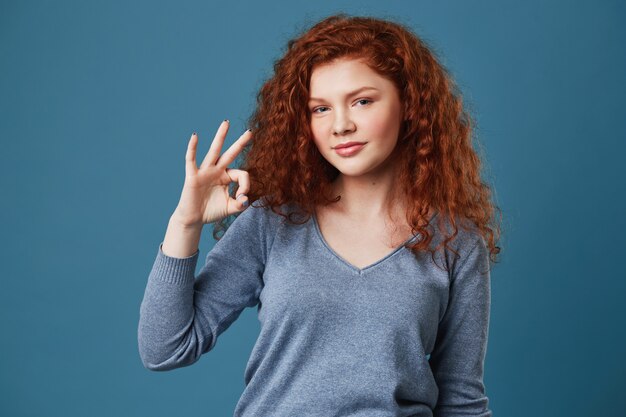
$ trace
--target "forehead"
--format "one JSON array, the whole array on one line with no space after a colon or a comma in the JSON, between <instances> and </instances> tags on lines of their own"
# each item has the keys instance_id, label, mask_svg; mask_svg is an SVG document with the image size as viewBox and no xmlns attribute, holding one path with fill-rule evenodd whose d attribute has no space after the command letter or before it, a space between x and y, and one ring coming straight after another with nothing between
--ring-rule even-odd
<instances>
[{"instance_id":1,"label":"forehead","mask_svg":"<svg viewBox=\"0 0 626 417\"><path fill-rule=\"evenodd\" d=\"M373 70L362 59L343 58L314 67L311 76L309 89L311 96L319 97L325 94L335 93L343 91L350 91L361 86L366 85L372 86L380 89L392 87L391 81L383 77Z\"/></svg>"}]
</instances>

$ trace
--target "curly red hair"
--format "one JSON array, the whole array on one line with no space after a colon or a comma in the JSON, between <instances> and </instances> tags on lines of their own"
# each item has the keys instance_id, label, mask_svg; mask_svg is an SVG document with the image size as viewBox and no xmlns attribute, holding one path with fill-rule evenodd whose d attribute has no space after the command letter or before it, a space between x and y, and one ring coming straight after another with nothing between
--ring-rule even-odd
<instances>
[{"instance_id":1,"label":"curly red hair","mask_svg":"<svg viewBox=\"0 0 626 417\"><path fill-rule=\"evenodd\" d=\"M448 248L448 243L457 236L459 227L477 229L488 245L491 260L495 262L500 249L496 244L500 235L500 227L494 218L494 210L499 210L491 201L491 190L480 178L481 161L472 146L472 119L463 107L460 94L452 79L427 45L408 28L398 23L371 17L353 17L342 13L325 18L298 37L288 42L288 50L274 65L274 76L264 83L257 96L257 107L249 121L254 137L242 152L243 162L240 168L249 172L251 185L248 195L250 204L260 198L260 206L267 207L296 224L308 221L317 205L334 203L340 198L331 196L331 184L340 172L323 158L313 141L307 104L309 96L309 81L314 67L341 58L360 58L375 71L395 83L404 106L405 121L401 129L398 144L398 183L407 199L406 218L410 226L424 237L409 247L415 254L428 248L433 236L428 229L431 225L430 213L438 213L437 225L445 238L431 252L434 261L434 252L441 247ZM228 226L228 217L214 224L213 235L216 240ZM286 204L297 207L297 212L283 213L280 207ZM293 219L295 214L305 215L301 221Z\"/></svg>"}]
</instances>

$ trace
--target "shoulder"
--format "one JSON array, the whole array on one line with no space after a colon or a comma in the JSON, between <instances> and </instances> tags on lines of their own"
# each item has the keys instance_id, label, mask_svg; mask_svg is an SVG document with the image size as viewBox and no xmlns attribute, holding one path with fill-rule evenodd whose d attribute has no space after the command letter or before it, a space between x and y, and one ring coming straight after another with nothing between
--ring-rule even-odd
<instances>
[{"instance_id":1,"label":"shoulder","mask_svg":"<svg viewBox=\"0 0 626 417\"><path fill-rule=\"evenodd\" d=\"M490 269L489 256L489 250L484 238L477 228L470 230L464 230L459 232L458 252L459 256L453 260L453 276L457 277L460 275L481 275L488 274Z\"/></svg>"},{"instance_id":2,"label":"shoulder","mask_svg":"<svg viewBox=\"0 0 626 417\"><path fill-rule=\"evenodd\" d=\"M273 245L274 240L280 221L280 215L274 213L270 207L263 206L260 202L254 201L245 209L233 215L234 219L226 226L222 236L216 240L213 251L217 253L238 253L242 256L251 256L255 254L257 260L265 262L270 251Z\"/></svg>"},{"instance_id":3,"label":"shoulder","mask_svg":"<svg viewBox=\"0 0 626 417\"><path fill-rule=\"evenodd\" d=\"M257 230L261 232L265 231L273 220L274 216L271 209L262 205L258 200L251 203L248 207L234 215L234 219L226 231L227 234L231 230L242 230L250 231Z\"/></svg>"},{"instance_id":4,"label":"shoulder","mask_svg":"<svg viewBox=\"0 0 626 417\"><path fill-rule=\"evenodd\" d=\"M451 240L447 242L443 250L445 254L445 261L453 276L457 270L458 271L468 262L480 263L488 259L488 247L484 238L478 227L473 222L466 220L456 220L456 234ZM434 232L433 240L434 246L443 245L444 240L448 238L453 234L454 230L451 225L449 219L440 219L444 227L445 233L437 226L435 221L433 226Z\"/></svg>"},{"instance_id":5,"label":"shoulder","mask_svg":"<svg viewBox=\"0 0 626 417\"><path fill-rule=\"evenodd\" d=\"M278 213L288 213L293 209L290 205L286 204L273 208L262 198L253 202L241 212L235 214L235 218L225 232L227 233L232 230L239 232L244 232L247 234L253 234L259 237L264 237L273 236L278 229L285 221L285 217Z\"/></svg>"},{"instance_id":6,"label":"shoulder","mask_svg":"<svg viewBox=\"0 0 626 417\"><path fill-rule=\"evenodd\" d=\"M264 196L252 202L250 206L235 216L242 217L248 221L265 221L269 225L276 226L280 223L284 223L288 219L298 221L306 219L307 215L305 211L298 205L294 203L286 203L272 206Z\"/></svg>"}]
</instances>

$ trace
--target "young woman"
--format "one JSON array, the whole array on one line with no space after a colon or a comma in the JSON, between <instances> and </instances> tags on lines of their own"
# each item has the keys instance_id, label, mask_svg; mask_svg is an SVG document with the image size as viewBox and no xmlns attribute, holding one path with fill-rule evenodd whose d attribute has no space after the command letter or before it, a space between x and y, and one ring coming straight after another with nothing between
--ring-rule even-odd
<instances>
[{"instance_id":1,"label":"young woman","mask_svg":"<svg viewBox=\"0 0 626 417\"><path fill-rule=\"evenodd\" d=\"M472 146L471 121L449 76L424 43L407 28L391 21L340 14L326 18L289 43L286 53L275 65L275 75L262 86L250 129L220 156L229 122L222 122L200 167L196 167L197 134L191 135L186 156L186 176L183 190L150 274L140 312L138 337L141 359L147 369L166 370L191 365L212 348L245 307L257 306L261 330L245 370L245 389L235 409L235 416L490 416L483 375L489 325L491 257L499 252L496 242L499 235L489 188L479 178L481 162ZM194 277L202 226L213 222L216 242L199 274ZM240 153L244 158L241 169L227 168ZM228 215L237 215L227 229Z\"/></svg>"}]
</instances>

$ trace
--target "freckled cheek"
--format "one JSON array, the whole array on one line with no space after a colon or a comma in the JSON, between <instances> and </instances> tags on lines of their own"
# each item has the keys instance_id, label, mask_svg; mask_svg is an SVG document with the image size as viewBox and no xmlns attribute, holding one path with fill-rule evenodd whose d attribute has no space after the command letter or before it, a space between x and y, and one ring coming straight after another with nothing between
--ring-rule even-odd
<instances>
[{"instance_id":1,"label":"freckled cheek","mask_svg":"<svg viewBox=\"0 0 626 417\"><path fill-rule=\"evenodd\" d=\"M391 128L392 130L395 126L392 120L388 118L384 118L370 118L362 122L360 126L362 131L368 135L379 138L389 135Z\"/></svg>"},{"instance_id":2,"label":"freckled cheek","mask_svg":"<svg viewBox=\"0 0 626 417\"><path fill-rule=\"evenodd\" d=\"M316 129L311 126L312 139L317 149L323 154L325 154L329 152L329 147L331 146L323 134L319 129Z\"/></svg>"},{"instance_id":3,"label":"freckled cheek","mask_svg":"<svg viewBox=\"0 0 626 417\"><path fill-rule=\"evenodd\" d=\"M320 129L319 125L315 124L311 124L311 131L314 137L319 137L321 133L321 129Z\"/></svg>"},{"instance_id":4,"label":"freckled cheek","mask_svg":"<svg viewBox=\"0 0 626 417\"><path fill-rule=\"evenodd\" d=\"M318 148L323 147L328 147L332 145L328 141L330 137L330 127L323 124L323 123L318 122L316 123L311 123L310 127L311 131L314 141Z\"/></svg>"}]
</instances>

